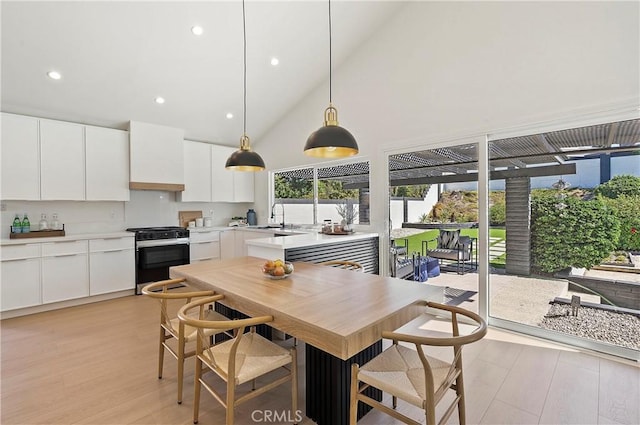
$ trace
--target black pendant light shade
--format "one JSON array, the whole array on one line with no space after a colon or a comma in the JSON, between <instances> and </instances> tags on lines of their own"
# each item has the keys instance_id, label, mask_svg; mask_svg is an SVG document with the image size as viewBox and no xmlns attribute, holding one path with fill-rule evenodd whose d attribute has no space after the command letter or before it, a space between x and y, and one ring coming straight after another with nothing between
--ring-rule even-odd
<instances>
[{"instance_id":1,"label":"black pendant light shade","mask_svg":"<svg viewBox=\"0 0 640 425\"><path fill-rule=\"evenodd\" d=\"M250 140L246 133L246 74L246 31L245 4L242 0L243 22L243 134L240 139L240 148L236 151L227 159L225 167L227 169L237 171L260 171L265 169L265 164L262 158L255 152L251 151Z\"/></svg>"},{"instance_id":2,"label":"black pendant light shade","mask_svg":"<svg viewBox=\"0 0 640 425\"><path fill-rule=\"evenodd\" d=\"M330 158L339 158L352 156L358 154L359 150L357 143L353 135L347 130L339 126L337 116L337 110L332 103L332 36L331 13L331 0L328 1L329 21L329 107L325 110L324 117L324 126L311 134L307 140L304 150L305 154L313 157Z\"/></svg>"},{"instance_id":3,"label":"black pendant light shade","mask_svg":"<svg viewBox=\"0 0 640 425\"><path fill-rule=\"evenodd\" d=\"M325 111L325 117L324 126L312 133L307 140L304 150L305 154L315 157L330 158L336 158L352 156L358 154L359 151L357 143L353 135L346 129L338 125L337 116L337 110L331 104Z\"/></svg>"},{"instance_id":4,"label":"black pendant light shade","mask_svg":"<svg viewBox=\"0 0 640 425\"><path fill-rule=\"evenodd\" d=\"M238 171L259 171L264 170L265 164L260 155L250 149L250 145L249 136L243 135L240 142L240 149L236 151L227 159L225 167L227 169Z\"/></svg>"}]
</instances>

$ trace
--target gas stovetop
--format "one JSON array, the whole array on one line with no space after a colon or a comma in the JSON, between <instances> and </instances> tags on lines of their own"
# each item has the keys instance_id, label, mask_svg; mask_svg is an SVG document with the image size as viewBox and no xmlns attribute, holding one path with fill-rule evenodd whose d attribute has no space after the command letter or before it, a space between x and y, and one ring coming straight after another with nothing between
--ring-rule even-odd
<instances>
[{"instance_id":1,"label":"gas stovetop","mask_svg":"<svg viewBox=\"0 0 640 425\"><path fill-rule=\"evenodd\" d=\"M138 240L173 239L182 238L189 238L189 230L182 227L174 226L165 226L163 227L151 227L129 228L125 230L136 233L135 239Z\"/></svg>"}]
</instances>

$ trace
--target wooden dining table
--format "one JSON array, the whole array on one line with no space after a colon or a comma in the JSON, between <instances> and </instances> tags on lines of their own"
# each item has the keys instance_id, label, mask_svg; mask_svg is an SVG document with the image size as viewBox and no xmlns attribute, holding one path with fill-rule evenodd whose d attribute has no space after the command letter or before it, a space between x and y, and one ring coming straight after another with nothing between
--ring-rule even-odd
<instances>
[{"instance_id":1,"label":"wooden dining table","mask_svg":"<svg viewBox=\"0 0 640 425\"><path fill-rule=\"evenodd\" d=\"M335 425L348 423L350 366L354 361L361 365L382 351L381 335L383 331L396 329L424 312L423 300L442 301L442 288L403 280L302 262L293 263L295 271L285 279L273 280L264 275L261 270L265 260L254 257L239 257L230 259L205 261L170 268L171 278L185 278L192 286L212 290L225 296L221 302L230 308L250 316L269 315L274 316L270 326L305 342L306 380L306 415L317 423ZM359 415L366 413L367 409L362 405ZM371 394L380 399L379 391Z\"/></svg>"}]
</instances>

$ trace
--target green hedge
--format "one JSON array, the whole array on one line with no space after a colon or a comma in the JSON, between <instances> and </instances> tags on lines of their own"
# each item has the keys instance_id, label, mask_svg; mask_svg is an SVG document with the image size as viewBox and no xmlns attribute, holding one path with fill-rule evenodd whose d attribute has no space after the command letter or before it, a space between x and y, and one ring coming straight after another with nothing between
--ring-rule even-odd
<instances>
[{"instance_id":1,"label":"green hedge","mask_svg":"<svg viewBox=\"0 0 640 425\"><path fill-rule=\"evenodd\" d=\"M614 199L602 198L603 202L610 208L620 223L620 234L616 249L623 250L640 251L640 196L628 196L622 195Z\"/></svg>"},{"instance_id":2,"label":"green hedge","mask_svg":"<svg viewBox=\"0 0 640 425\"><path fill-rule=\"evenodd\" d=\"M617 198L621 196L640 196L640 177L637 177L629 175L620 175L614 177L610 180L596 187L594 191L595 195L603 196L607 198Z\"/></svg>"},{"instance_id":3,"label":"green hedge","mask_svg":"<svg viewBox=\"0 0 640 425\"><path fill-rule=\"evenodd\" d=\"M615 250L620 232L620 222L609 207L599 199L584 201L576 198L568 197L562 201L566 208L558 208L561 200L554 198L540 197L532 199L531 238L532 236L531 249L533 265L541 271L551 273L570 267L589 268L600 263L604 258L608 257L611 251Z\"/></svg>"},{"instance_id":4,"label":"green hedge","mask_svg":"<svg viewBox=\"0 0 640 425\"><path fill-rule=\"evenodd\" d=\"M490 225L499 226L505 225L506 221L506 207L505 203L498 203L491 206L489 210L489 217Z\"/></svg>"}]
</instances>

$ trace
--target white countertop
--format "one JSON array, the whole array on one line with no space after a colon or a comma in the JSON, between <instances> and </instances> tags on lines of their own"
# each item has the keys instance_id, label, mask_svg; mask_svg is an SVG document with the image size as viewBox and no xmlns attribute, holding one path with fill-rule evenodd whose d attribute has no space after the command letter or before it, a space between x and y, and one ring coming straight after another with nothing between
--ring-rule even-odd
<instances>
[{"instance_id":1,"label":"white countertop","mask_svg":"<svg viewBox=\"0 0 640 425\"><path fill-rule=\"evenodd\" d=\"M246 244L260 247L280 249L284 250L289 249L335 243L340 243L379 237L378 233L357 232L347 235L330 235L313 232L314 233L295 234L288 236L283 236L264 238L253 239L245 241ZM276 229L280 234L283 229Z\"/></svg>"},{"instance_id":2,"label":"white countertop","mask_svg":"<svg viewBox=\"0 0 640 425\"><path fill-rule=\"evenodd\" d=\"M136 235L132 232L125 231L121 232L101 233L78 234L54 237L39 237L15 239L0 239L0 245L4 246L7 245L17 245L35 243L60 242L80 240L117 238L128 237L132 238Z\"/></svg>"}]
</instances>

